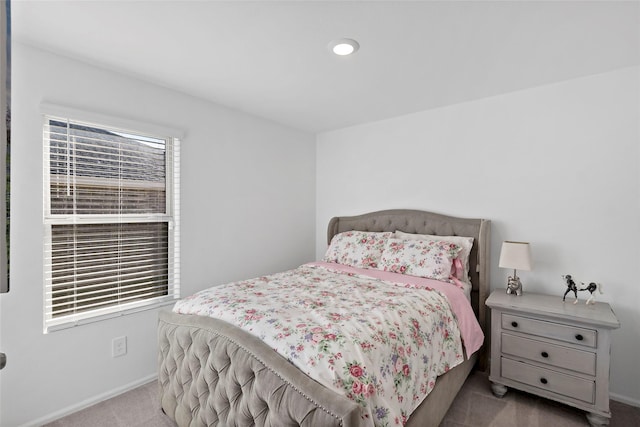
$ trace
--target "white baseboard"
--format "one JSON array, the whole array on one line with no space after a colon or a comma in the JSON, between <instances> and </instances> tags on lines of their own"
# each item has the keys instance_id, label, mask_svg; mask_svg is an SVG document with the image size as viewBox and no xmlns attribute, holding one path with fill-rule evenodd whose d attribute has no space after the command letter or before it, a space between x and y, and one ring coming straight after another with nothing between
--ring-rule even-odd
<instances>
[{"instance_id":1,"label":"white baseboard","mask_svg":"<svg viewBox=\"0 0 640 427\"><path fill-rule=\"evenodd\" d=\"M625 396L613 393L610 393L610 398L615 401L623 403L636 407L640 408L640 400L630 398L630 397Z\"/></svg>"},{"instance_id":2,"label":"white baseboard","mask_svg":"<svg viewBox=\"0 0 640 427\"><path fill-rule=\"evenodd\" d=\"M153 381L157 379L157 374L153 374L96 396L90 398L76 404L72 405L40 418L26 423L19 427L38 427L91 406L126 392Z\"/></svg>"}]
</instances>

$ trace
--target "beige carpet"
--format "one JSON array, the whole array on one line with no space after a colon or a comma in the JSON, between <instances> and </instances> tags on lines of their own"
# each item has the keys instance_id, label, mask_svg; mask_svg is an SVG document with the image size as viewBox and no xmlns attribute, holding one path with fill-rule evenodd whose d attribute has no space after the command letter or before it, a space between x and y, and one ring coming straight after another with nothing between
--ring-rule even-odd
<instances>
[{"instance_id":1,"label":"beige carpet","mask_svg":"<svg viewBox=\"0 0 640 427\"><path fill-rule=\"evenodd\" d=\"M492 395L486 374L477 372L470 376L443 421L441 427L573 427L589 425L582 411L544 399L510 389L502 399L497 398ZM161 413L159 404L157 383L153 382L48 424L47 427L173 427L176 425ZM612 401L611 408L612 415L610 427L631 427L640 425L640 408L635 407Z\"/></svg>"},{"instance_id":2,"label":"beige carpet","mask_svg":"<svg viewBox=\"0 0 640 427\"><path fill-rule=\"evenodd\" d=\"M577 427L589 426L585 416L585 412L565 405L529 394L510 389L503 398L497 398L492 394L490 384L486 374L476 372L469 377L444 419L440 427L513 427ZM634 407L617 402L611 400L610 407L612 414L610 427L634 427L640 425L640 408Z\"/></svg>"}]
</instances>

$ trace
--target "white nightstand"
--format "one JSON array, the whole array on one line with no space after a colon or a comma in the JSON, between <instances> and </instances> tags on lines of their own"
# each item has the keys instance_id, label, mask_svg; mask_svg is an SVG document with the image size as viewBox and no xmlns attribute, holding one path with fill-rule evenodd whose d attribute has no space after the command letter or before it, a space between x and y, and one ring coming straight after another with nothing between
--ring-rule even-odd
<instances>
[{"instance_id":1,"label":"white nightstand","mask_svg":"<svg viewBox=\"0 0 640 427\"><path fill-rule=\"evenodd\" d=\"M554 296L524 292L521 296L509 295L503 290L495 290L485 302L491 309L491 353L490 378L494 395L501 397L507 392L507 386L561 402L587 411L587 418L592 426L607 426L610 418L609 403L609 376L611 331L621 325L608 303L599 302L588 306L583 299L574 305L572 301L562 302L562 295Z\"/></svg>"}]
</instances>

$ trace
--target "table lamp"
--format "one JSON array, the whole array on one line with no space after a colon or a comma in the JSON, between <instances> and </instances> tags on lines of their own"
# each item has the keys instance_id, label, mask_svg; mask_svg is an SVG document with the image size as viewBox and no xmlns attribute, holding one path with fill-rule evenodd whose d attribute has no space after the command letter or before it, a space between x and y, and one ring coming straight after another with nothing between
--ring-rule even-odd
<instances>
[{"instance_id":1,"label":"table lamp","mask_svg":"<svg viewBox=\"0 0 640 427\"><path fill-rule=\"evenodd\" d=\"M522 294L522 285L519 278L517 277L516 270L520 270L531 271L531 263L530 246L528 242L503 241L499 262L499 267L513 269L514 271L513 276L509 276L506 290L507 294L514 294L518 296Z\"/></svg>"}]
</instances>

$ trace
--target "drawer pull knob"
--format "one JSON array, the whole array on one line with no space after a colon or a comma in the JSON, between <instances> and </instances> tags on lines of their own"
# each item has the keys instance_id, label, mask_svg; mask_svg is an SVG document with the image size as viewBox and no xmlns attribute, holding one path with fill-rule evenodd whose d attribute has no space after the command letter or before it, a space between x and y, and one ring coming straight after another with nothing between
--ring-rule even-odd
<instances>
[{"instance_id":1,"label":"drawer pull knob","mask_svg":"<svg viewBox=\"0 0 640 427\"><path fill-rule=\"evenodd\" d=\"M549 356L549 354L545 351L544 350L541 354L542 357L544 358L548 358Z\"/></svg>"},{"instance_id":2,"label":"drawer pull knob","mask_svg":"<svg viewBox=\"0 0 640 427\"><path fill-rule=\"evenodd\" d=\"M543 384L547 384L548 383L547 379L543 377L544 378L540 378L540 382Z\"/></svg>"},{"instance_id":3,"label":"drawer pull knob","mask_svg":"<svg viewBox=\"0 0 640 427\"><path fill-rule=\"evenodd\" d=\"M576 340L581 341L585 338L580 334L576 334L575 336Z\"/></svg>"},{"instance_id":4,"label":"drawer pull knob","mask_svg":"<svg viewBox=\"0 0 640 427\"><path fill-rule=\"evenodd\" d=\"M516 321L512 321L511 324L511 326L515 328L518 327L518 323Z\"/></svg>"}]
</instances>

